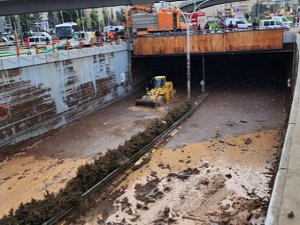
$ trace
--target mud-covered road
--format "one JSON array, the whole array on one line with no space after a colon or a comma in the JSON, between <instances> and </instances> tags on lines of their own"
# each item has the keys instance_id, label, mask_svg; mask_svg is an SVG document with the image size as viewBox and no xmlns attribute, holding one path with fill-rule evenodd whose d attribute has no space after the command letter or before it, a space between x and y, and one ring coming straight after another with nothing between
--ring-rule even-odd
<instances>
[{"instance_id":1,"label":"mud-covered road","mask_svg":"<svg viewBox=\"0 0 300 225\"><path fill-rule=\"evenodd\" d=\"M144 89L106 107L98 110L58 130L50 132L44 135L14 146L0 149L0 217L9 211L12 207L16 208L22 202L29 202L31 198L42 199L46 191L55 192L66 185L67 181L76 175L77 168L81 165L91 162L96 155L103 154L109 149L115 148L133 135L142 130L151 120L165 115L169 109L182 102L185 97L185 93L179 93L176 98L165 107L161 108L157 111L148 108L136 107L134 105L135 100L144 94Z\"/></svg>"},{"instance_id":2,"label":"mud-covered road","mask_svg":"<svg viewBox=\"0 0 300 225\"><path fill-rule=\"evenodd\" d=\"M273 174L276 167L283 140L285 121L285 96L283 90L274 85L244 85L227 85L217 89L203 104L177 131L173 132L173 138L164 146L152 152L152 160L146 165L129 174L126 179L115 185L113 190L106 192L103 196L96 198L88 210L71 224L146 225L178 224L183 225L217 225L226 224L230 225L263 224L265 214L271 191Z\"/></svg>"}]
</instances>

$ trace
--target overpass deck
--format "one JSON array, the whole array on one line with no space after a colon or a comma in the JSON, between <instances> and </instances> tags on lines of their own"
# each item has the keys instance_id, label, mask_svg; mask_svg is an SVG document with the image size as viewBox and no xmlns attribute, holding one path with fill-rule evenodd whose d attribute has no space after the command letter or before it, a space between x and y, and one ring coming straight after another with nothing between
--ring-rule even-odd
<instances>
[{"instance_id":1,"label":"overpass deck","mask_svg":"<svg viewBox=\"0 0 300 225\"><path fill-rule=\"evenodd\" d=\"M246 51L283 49L283 30L257 30L253 31L231 32L196 34L191 35L191 54L208 53L215 53L238 52ZM147 36L134 38L133 43L133 55L136 56L170 55L182 55L186 53L186 36L181 34L182 35L162 36Z\"/></svg>"}]
</instances>

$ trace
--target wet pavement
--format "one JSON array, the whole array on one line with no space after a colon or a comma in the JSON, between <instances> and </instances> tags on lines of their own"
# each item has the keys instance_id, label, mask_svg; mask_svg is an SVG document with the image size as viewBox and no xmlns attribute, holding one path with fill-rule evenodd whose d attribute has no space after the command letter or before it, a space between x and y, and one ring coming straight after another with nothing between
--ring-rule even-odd
<instances>
[{"instance_id":1,"label":"wet pavement","mask_svg":"<svg viewBox=\"0 0 300 225\"><path fill-rule=\"evenodd\" d=\"M205 107L201 107L183 126L182 131L173 139L168 143L166 147L177 147L185 144L189 144L214 138L220 138L249 133L280 127L281 127L284 122L283 111L283 93L275 87L274 89L267 89L260 87L247 87L247 86L242 89L236 87L226 88L213 92L209 99L205 103Z\"/></svg>"},{"instance_id":2,"label":"wet pavement","mask_svg":"<svg viewBox=\"0 0 300 225\"><path fill-rule=\"evenodd\" d=\"M113 190L98 198L85 214L72 224L132 225L165 224L217 225L222 224L236 225L251 224L263 224L272 186L272 182L283 140L284 120L284 93L275 87L251 88L235 86L236 88L222 88L214 92L197 111L179 129L172 139L163 147L154 151L150 162L141 168L132 172Z\"/></svg>"}]
</instances>

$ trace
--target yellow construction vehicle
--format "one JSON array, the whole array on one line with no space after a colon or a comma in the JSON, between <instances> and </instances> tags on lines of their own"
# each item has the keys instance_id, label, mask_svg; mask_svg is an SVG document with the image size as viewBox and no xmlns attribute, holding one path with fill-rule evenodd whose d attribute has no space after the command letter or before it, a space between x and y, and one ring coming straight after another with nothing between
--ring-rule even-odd
<instances>
[{"instance_id":1,"label":"yellow construction vehicle","mask_svg":"<svg viewBox=\"0 0 300 225\"><path fill-rule=\"evenodd\" d=\"M155 108L158 106L162 106L176 95L176 91L173 87L173 83L171 82L167 82L166 80L166 76L155 76L152 81L153 85L153 88L149 91L147 87L146 91L147 90L146 96L145 94L141 99L136 100L135 105L138 106L147 106Z\"/></svg>"}]
</instances>

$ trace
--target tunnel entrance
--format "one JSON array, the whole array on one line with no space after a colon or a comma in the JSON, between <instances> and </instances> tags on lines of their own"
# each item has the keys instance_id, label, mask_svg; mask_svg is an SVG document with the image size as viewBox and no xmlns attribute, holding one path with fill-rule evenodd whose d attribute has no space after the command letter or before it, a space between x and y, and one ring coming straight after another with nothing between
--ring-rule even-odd
<instances>
[{"instance_id":1,"label":"tunnel entrance","mask_svg":"<svg viewBox=\"0 0 300 225\"><path fill-rule=\"evenodd\" d=\"M205 76L206 86L219 85L264 87L265 86L273 86L275 85L282 88L286 87L287 79L291 77L293 64L293 53L289 52L278 52L276 53L259 53L211 55L193 55L191 58L191 83L192 89L200 89L200 83L203 78L203 73L202 62L204 57ZM167 56L165 57L159 57L137 58L133 59L134 64L142 64L144 69L151 73L151 76L166 75L168 80L173 81L175 87L179 90L184 90L186 87L186 56Z\"/></svg>"}]
</instances>

